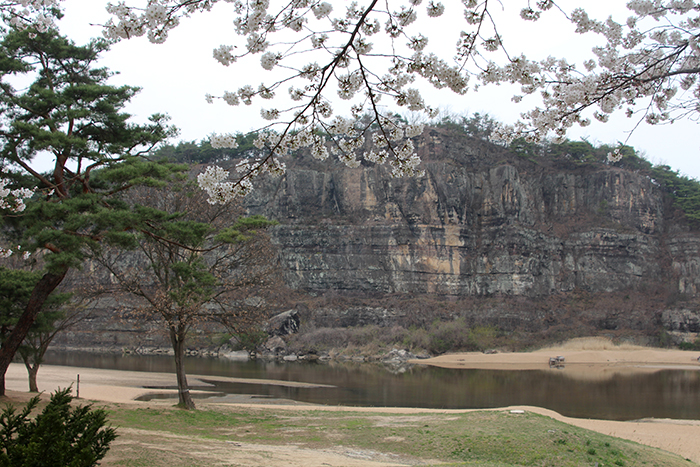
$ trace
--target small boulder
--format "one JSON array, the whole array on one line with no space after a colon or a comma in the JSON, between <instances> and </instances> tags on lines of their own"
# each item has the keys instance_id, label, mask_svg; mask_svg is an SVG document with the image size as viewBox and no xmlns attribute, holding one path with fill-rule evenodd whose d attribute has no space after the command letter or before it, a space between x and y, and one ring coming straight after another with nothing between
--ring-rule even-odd
<instances>
[{"instance_id":1,"label":"small boulder","mask_svg":"<svg viewBox=\"0 0 700 467\"><path fill-rule=\"evenodd\" d=\"M249 360L250 355L247 351L243 350L238 351L234 351L229 349L223 349L219 351L218 356L220 358L229 360L234 361L245 361Z\"/></svg>"},{"instance_id":2,"label":"small boulder","mask_svg":"<svg viewBox=\"0 0 700 467\"><path fill-rule=\"evenodd\" d=\"M265 349L276 354L283 353L287 350L287 346L283 339L279 336L275 336L268 340L265 344Z\"/></svg>"},{"instance_id":3,"label":"small boulder","mask_svg":"<svg viewBox=\"0 0 700 467\"><path fill-rule=\"evenodd\" d=\"M411 359L415 359L416 355L407 350L403 349L392 349L389 353L385 355L382 361L387 362L404 362Z\"/></svg>"},{"instance_id":4,"label":"small boulder","mask_svg":"<svg viewBox=\"0 0 700 467\"><path fill-rule=\"evenodd\" d=\"M267 326L267 331L270 336L282 336L297 333L300 327L300 320L298 312L295 310L290 310L276 315L269 319Z\"/></svg>"}]
</instances>

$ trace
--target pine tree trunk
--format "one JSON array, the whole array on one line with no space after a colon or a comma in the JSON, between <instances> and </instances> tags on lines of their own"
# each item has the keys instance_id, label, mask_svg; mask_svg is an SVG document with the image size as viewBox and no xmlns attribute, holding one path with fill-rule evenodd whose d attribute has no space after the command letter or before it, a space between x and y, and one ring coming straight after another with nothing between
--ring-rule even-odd
<instances>
[{"instance_id":1,"label":"pine tree trunk","mask_svg":"<svg viewBox=\"0 0 700 467\"><path fill-rule=\"evenodd\" d=\"M193 410L196 408L190 393L188 385L184 366L185 348L185 334L184 329L180 326L170 328L170 335L175 357L177 382L178 386L179 406L189 410Z\"/></svg>"},{"instance_id":2,"label":"pine tree trunk","mask_svg":"<svg viewBox=\"0 0 700 467\"><path fill-rule=\"evenodd\" d=\"M37 377L39 365L28 365L27 368L28 374L29 388L29 392L37 393L39 392L37 384Z\"/></svg>"},{"instance_id":3,"label":"pine tree trunk","mask_svg":"<svg viewBox=\"0 0 700 467\"><path fill-rule=\"evenodd\" d=\"M6 372L16 353L19 347L22 343L49 295L55 290L64 278L68 270L66 266L63 270L56 273L47 273L40 279L33 290L25 310L8 337L3 343L0 349L0 396L5 396L5 378Z\"/></svg>"}]
</instances>

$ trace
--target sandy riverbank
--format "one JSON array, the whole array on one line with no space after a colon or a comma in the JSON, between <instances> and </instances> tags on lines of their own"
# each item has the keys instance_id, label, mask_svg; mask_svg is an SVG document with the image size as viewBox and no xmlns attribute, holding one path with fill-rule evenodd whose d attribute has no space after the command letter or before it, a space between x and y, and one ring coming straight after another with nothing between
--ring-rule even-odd
<instances>
[{"instance_id":1,"label":"sandy riverbank","mask_svg":"<svg viewBox=\"0 0 700 467\"><path fill-rule=\"evenodd\" d=\"M527 353L499 353L490 355L475 353L447 355L428 360L421 360L420 363L452 368L549 369L549 357L563 355L565 367L557 371L566 371L582 378L605 377L616 372L653 371L664 368L686 368L700 371L699 352L689 352L639 348L589 348L580 345L548 349ZM133 403L137 397L154 392L163 393L160 389L156 391L148 387L175 386L175 378L172 374L78 368L45 365L40 369L38 381L40 389L49 392L59 387L77 386L77 375L80 374L80 395L82 399L118 403ZM570 424L674 452L700 465L700 421L674 420L648 420L633 422L623 422L567 418L547 409L533 407L510 407L496 410L526 410L543 414ZM28 387L26 371L22 365L12 364L7 374L6 383L8 391L26 392ZM361 412L406 413L424 413L451 412L446 410L412 409L322 407L314 406L315 410L345 410ZM275 404L275 409L296 410L309 405L298 403ZM206 386L195 374L188 377L191 385ZM172 405L172 399L138 403L146 405L163 404ZM308 386L303 383L264 381L269 384L276 384ZM241 404L255 405L256 399L241 397ZM298 466L321 465L307 459ZM318 452L319 460L326 453ZM331 465L345 465L334 461ZM200 400L199 405L203 406L207 403Z\"/></svg>"},{"instance_id":2,"label":"sandy riverbank","mask_svg":"<svg viewBox=\"0 0 700 467\"><path fill-rule=\"evenodd\" d=\"M411 362L453 369L551 370L562 371L569 377L583 379L595 379L608 378L621 373L649 372L664 369L677 369L700 370L700 352L649 348L629 345L625 346L616 346L603 339L575 339L564 345L530 352L484 354L480 352L449 354L425 360L415 360ZM553 368L550 364L550 358L563 357L562 361Z\"/></svg>"}]
</instances>

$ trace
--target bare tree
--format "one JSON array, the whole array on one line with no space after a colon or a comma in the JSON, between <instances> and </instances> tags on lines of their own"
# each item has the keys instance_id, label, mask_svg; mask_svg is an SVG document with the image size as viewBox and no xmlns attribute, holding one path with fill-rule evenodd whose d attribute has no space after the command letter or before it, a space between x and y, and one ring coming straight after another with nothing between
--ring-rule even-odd
<instances>
[{"instance_id":1,"label":"bare tree","mask_svg":"<svg viewBox=\"0 0 700 467\"><path fill-rule=\"evenodd\" d=\"M129 233L136 241L136 250L103 249L95 257L110 273L114 287L141 299L143 305L134 311L146 320L155 317L163 321L174 352L180 406L189 409L195 408L188 386L184 365L187 335L192 328L204 322L217 322L237 333L263 320L266 309L264 296L275 281L277 268L276 253L264 230L275 223L260 216L242 217L241 207L231 204L214 206L206 202L204 195L194 187L185 183L169 189L141 189L129 198L135 210L150 216L149 228L139 233Z\"/></svg>"},{"instance_id":2,"label":"bare tree","mask_svg":"<svg viewBox=\"0 0 700 467\"><path fill-rule=\"evenodd\" d=\"M49 347L56 335L69 329L90 316L90 310L84 300L72 300L53 310L45 310L39 313L18 351L28 372L29 392L39 392L37 381L37 376L40 366Z\"/></svg>"}]
</instances>

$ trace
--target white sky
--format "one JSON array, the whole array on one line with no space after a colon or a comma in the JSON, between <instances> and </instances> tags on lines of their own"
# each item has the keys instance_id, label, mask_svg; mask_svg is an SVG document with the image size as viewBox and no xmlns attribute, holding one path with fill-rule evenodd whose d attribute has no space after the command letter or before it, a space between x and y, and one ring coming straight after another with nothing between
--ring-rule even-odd
<instances>
[{"instance_id":1,"label":"white sky","mask_svg":"<svg viewBox=\"0 0 700 467\"><path fill-rule=\"evenodd\" d=\"M213 49L223 44L242 45L242 39L233 32L231 4L221 2L211 11L186 19L173 31L165 44L153 45L144 37L118 43L103 55L102 64L120 74L111 79L113 84L128 84L143 88L126 110L141 122L154 113L168 113L181 132L180 139L188 141L205 139L210 133L233 133L253 130L267 123L260 116L261 101L254 101L252 106L229 107L221 101L210 104L205 103L204 94L220 95L226 90L234 91L247 83L255 87L271 75L259 67L258 55L252 61L235 63L228 67L221 66L212 56ZM598 38L573 34L574 27L557 12L551 11L536 23L527 23L519 19L518 13L525 1L504 0L502 16L497 19L505 45L511 55L525 54L531 59L549 56L565 57L571 62L580 63L591 56L590 49ZM651 162L667 164L684 174L700 179L700 128L696 122L684 121L672 125L650 126L643 123L632 134L627 143L644 153ZM428 85L420 87L427 104L458 114L479 112L487 113L499 121L513 123L528 106L537 102L525 99L518 106L509 100L516 90L505 86L493 86L459 96L447 91L433 90ZM109 18L104 10L107 0L64 0L66 17L60 22L61 32L79 44L102 34L99 25ZM452 56L459 32L464 26L459 1L443 0L448 9L444 16L420 27L420 31L429 38L431 50L446 59ZM626 139L637 122L618 115L605 124L595 123L585 129L575 128L567 135L573 140L583 137L594 143L615 143ZM609 0L605 2L578 2L574 0L560 0L559 4L568 13L582 4L593 18L604 20L609 14L622 23L628 15L624 0ZM343 7L345 1L331 0L337 10ZM262 101L262 107L269 108L275 106L275 101ZM134 4L140 0L130 0L127 4Z\"/></svg>"}]
</instances>

